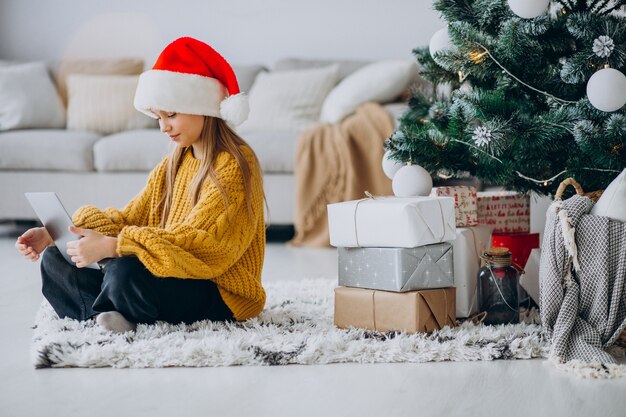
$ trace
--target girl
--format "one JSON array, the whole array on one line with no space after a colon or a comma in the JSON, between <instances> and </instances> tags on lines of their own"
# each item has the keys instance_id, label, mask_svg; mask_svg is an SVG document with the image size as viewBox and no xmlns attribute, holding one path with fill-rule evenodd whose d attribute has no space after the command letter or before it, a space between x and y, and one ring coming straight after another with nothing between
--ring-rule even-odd
<instances>
[{"instance_id":1,"label":"girl","mask_svg":"<svg viewBox=\"0 0 626 417\"><path fill-rule=\"evenodd\" d=\"M265 293L261 283L261 274L265 245L262 176L254 151L225 123L240 124L248 115L246 96L240 94L235 74L226 60L208 45L193 38L180 38L165 48L152 69L140 75L134 102L138 110L159 120L160 129L178 145L151 173L144 189L121 210L109 208L102 211L92 206L81 207L74 214L72 232L83 237L62 248L55 247L45 228L32 228L17 239L16 248L28 259L36 262L43 250L41 266L44 295L61 318L66 317L82 320L93 318L106 329L119 332L134 330L137 323L153 323L157 320L190 323L199 320L244 320L258 315L264 307ZM82 267L103 260L107 262L101 271ZM61 255L60 250L66 250L76 266L69 264Z\"/></svg>"}]
</instances>

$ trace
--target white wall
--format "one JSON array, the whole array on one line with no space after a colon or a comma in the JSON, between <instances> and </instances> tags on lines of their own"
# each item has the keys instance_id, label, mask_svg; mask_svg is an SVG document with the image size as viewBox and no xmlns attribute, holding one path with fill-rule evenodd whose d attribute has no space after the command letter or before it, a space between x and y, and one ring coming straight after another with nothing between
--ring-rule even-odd
<instances>
[{"instance_id":1,"label":"white wall","mask_svg":"<svg viewBox=\"0 0 626 417\"><path fill-rule=\"evenodd\" d=\"M0 59L27 60L55 60L61 57L107 57L142 56L150 66L166 44L178 37L186 35L196 37L212 45L234 64L260 63L268 66L281 57L378 59L383 58L410 58L413 47L427 45L432 34L445 24L432 9L430 0L233 0L227 1L201 0L0 0Z\"/></svg>"}]
</instances>

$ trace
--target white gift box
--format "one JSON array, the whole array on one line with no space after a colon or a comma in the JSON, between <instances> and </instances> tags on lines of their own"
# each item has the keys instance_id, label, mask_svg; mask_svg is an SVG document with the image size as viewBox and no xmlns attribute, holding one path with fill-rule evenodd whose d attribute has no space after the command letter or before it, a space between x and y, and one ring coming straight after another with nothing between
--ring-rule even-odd
<instances>
[{"instance_id":1,"label":"white gift box","mask_svg":"<svg viewBox=\"0 0 626 417\"><path fill-rule=\"evenodd\" d=\"M456 226L454 202L454 198L450 197L375 197L338 203L328 205L328 215L330 238L331 245L337 247L385 247L410 248L454 240L456 236Z\"/></svg>"},{"instance_id":2,"label":"white gift box","mask_svg":"<svg viewBox=\"0 0 626 417\"><path fill-rule=\"evenodd\" d=\"M541 256L541 249L537 248L532 250L524 268L524 273L520 277L520 285L537 304L539 304L539 268Z\"/></svg>"},{"instance_id":3,"label":"white gift box","mask_svg":"<svg viewBox=\"0 0 626 417\"><path fill-rule=\"evenodd\" d=\"M478 300L477 277L481 264L480 256L491 244L491 229L485 225L465 228L457 228L456 231L457 238L451 242L453 247L454 278L456 290L456 316L459 318L469 317L478 312Z\"/></svg>"}]
</instances>

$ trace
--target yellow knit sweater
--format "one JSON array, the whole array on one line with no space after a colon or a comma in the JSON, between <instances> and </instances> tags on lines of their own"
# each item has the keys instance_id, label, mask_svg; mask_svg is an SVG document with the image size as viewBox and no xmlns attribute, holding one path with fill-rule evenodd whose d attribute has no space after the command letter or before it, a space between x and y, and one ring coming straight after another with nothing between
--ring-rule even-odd
<instances>
[{"instance_id":1,"label":"yellow knit sweater","mask_svg":"<svg viewBox=\"0 0 626 417\"><path fill-rule=\"evenodd\" d=\"M222 152L217 156L215 168L220 183L228 195L229 205L228 218L220 190L208 179L202 186L198 203L192 207L188 194L192 178L202 162L194 157L190 147L185 152L175 179L172 205L164 228L158 227L162 216L158 205L164 190L168 156L151 171L146 187L121 210L109 208L102 211L93 206L83 206L74 213L73 222L78 227L92 229L106 235L118 238L117 252L118 256L135 255L154 276L196 279L210 279L216 283L223 299L237 320L244 320L259 315L263 309L266 297L261 281L261 272L264 258L265 242L264 208L261 172L251 150L246 147L242 147L252 173L251 184L253 217L249 219L242 174L236 159L230 153Z\"/></svg>"}]
</instances>

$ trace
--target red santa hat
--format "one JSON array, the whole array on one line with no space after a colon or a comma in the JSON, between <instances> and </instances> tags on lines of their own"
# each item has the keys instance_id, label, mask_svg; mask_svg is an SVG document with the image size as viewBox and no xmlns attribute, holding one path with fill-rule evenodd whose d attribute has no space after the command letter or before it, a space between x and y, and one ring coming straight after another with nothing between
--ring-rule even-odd
<instances>
[{"instance_id":1,"label":"red santa hat","mask_svg":"<svg viewBox=\"0 0 626 417\"><path fill-rule=\"evenodd\" d=\"M145 72L140 75L134 99L134 108L156 119L156 115L151 110L218 117L234 125L238 125L247 119L249 111L247 96L240 92L235 73L229 63L209 45L190 37L184 37L176 40L167 46L162 52L151 70Z\"/></svg>"}]
</instances>

